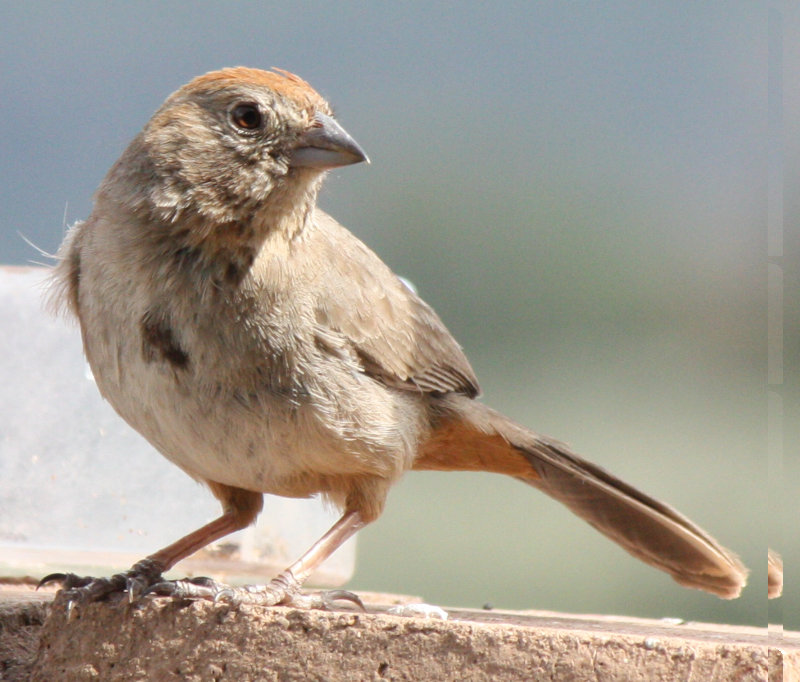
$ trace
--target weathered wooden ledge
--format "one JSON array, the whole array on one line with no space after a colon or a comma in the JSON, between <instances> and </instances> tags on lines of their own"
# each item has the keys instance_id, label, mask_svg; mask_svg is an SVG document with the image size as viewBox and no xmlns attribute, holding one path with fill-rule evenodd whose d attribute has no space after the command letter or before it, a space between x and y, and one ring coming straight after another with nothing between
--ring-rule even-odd
<instances>
[{"instance_id":1,"label":"weathered wooden ledge","mask_svg":"<svg viewBox=\"0 0 800 682\"><path fill-rule=\"evenodd\" d=\"M221 680L589 680L664 681L687 680L800 680L800 633L744 627L538 612L471 611L448 609L450 620L387 615L385 605L369 604L367 614L353 611L310 612L287 608L230 607L203 602L177 603L162 599L149 600L133 609L123 601L90 605L77 611L68 622L64 604L50 593L33 593L29 588L0 586L0 680L97 680Z\"/></svg>"}]
</instances>

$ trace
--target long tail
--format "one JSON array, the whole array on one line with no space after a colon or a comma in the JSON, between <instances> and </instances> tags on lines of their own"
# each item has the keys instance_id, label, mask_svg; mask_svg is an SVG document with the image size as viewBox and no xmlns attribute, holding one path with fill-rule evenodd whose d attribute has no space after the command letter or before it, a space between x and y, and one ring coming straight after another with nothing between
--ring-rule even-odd
<instances>
[{"instance_id":1,"label":"long tail","mask_svg":"<svg viewBox=\"0 0 800 682\"><path fill-rule=\"evenodd\" d=\"M737 598L746 583L748 571L736 556L687 518L669 506L644 494L597 466L577 456L562 443L539 435L517 424L482 404L461 396L450 396L442 400L439 406L441 415L437 428L423 446L413 468L419 470L451 470L486 471L511 475L541 490L564 504L576 514L637 558L668 573L681 585L704 590L726 599Z\"/></svg>"}]
</instances>

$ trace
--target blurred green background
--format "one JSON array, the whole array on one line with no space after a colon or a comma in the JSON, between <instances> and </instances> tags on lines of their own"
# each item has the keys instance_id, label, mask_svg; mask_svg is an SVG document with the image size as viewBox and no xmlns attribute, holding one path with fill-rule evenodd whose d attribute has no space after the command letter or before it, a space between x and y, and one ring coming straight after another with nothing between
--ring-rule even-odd
<instances>
[{"instance_id":1,"label":"blurred green background","mask_svg":"<svg viewBox=\"0 0 800 682\"><path fill-rule=\"evenodd\" d=\"M464 346L482 383L485 401L519 421L571 444L583 454L690 516L739 553L753 571L743 598L728 603L682 587L631 558L551 500L513 480L477 474L411 474L392 492L384 517L361 533L353 588L411 593L440 604L660 616L763 625L769 618L800 630L800 592L787 569L787 595L768 609L765 598L767 540L797 567L797 440L796 379L797 243L774 238L768 251L768 225L795 224L797 216L797 89L782 88L781 74L798 74L784 46L798 26L796 12L758 2L292 3L1 3L0 8L2 183L0 187L0 261L15 263L42 260L18 233L53 253L67 224L89 215L91 193L114 160L167 94L197 74L224 66L284 67L301 75L332 101L342 124L367 149L373 164L334 172L321 204L417 286ZM767 256L784 271L785 335L768 312ZM768 339L784 374L768 385Z\"/></svg>"}]
</instances>

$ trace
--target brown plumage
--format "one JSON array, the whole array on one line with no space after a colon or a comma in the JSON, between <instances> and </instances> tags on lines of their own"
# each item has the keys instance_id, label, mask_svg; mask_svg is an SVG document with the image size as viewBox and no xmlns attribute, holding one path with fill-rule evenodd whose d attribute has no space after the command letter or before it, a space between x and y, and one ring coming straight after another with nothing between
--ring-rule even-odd
<instances>
[{"instance_id":1,"label":"brown plumage","mask_svg":"<svg viewBox=\"0 0 800 682\"><path fill-rule=\"evenodd\" d=\"M71 229L59 254L54 297L80 320L86 354L101 391L118 412L167 458L209 486L224 508L222 517L141 562L124 575L94 580L59 575L76 598L95 598L126 587L181 594L214 595L214 587L160 583L159 573L204 545L252 522L260 511L262 493L295 496L325 495L342 509L343 517L319 543L263 590L238 597L267 604L301 600L298 588L309 572L355 531L380 516L390 486L409 469L485 471L511 475L553 496L637 558L669 573L677 582L728 598L737 597L747 576L739 560L686 518L572 453L565 445L530 431L475 401L479 386L468 361L437 315L358 239L316 207L316 194L326 169L366 160L364 153L331 116L327 103L302 80L288 73L235 68L203 75L171 95L110 171L97 192L92 216Z\"/></svg>"}]
</instances>

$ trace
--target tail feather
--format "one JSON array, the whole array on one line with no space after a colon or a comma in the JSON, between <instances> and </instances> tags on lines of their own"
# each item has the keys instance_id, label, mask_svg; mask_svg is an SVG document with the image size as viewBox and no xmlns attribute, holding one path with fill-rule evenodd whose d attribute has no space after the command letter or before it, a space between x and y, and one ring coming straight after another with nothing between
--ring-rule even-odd
<instances>
[{"instance_id":1,"label":"tail feather","mask_svg":"<svg viewBox=\"0 0 800 682\"><path fill-rule=\"evenodd\" d=\"M414 469L452 469L489 471L511 475L537 488L566 505L572 511L637 558L668 573L681 585L704 590L727 599L738 597L746 582L747 570L735 555L723 547L711 536L673 508L639 491L598 466L579 457L560 442L540 436L481 404L465 398L449 398L441 423L415 463Z\"/></svg>"}]
</instances>

